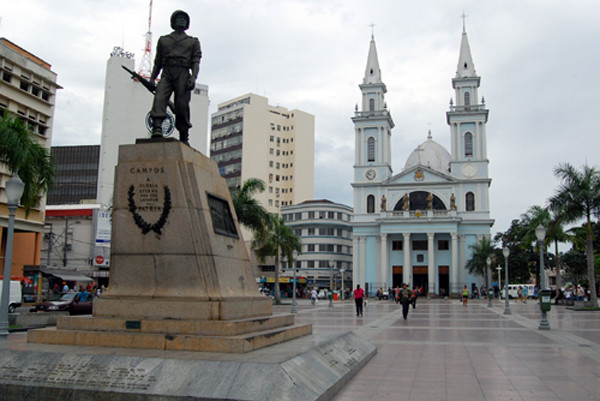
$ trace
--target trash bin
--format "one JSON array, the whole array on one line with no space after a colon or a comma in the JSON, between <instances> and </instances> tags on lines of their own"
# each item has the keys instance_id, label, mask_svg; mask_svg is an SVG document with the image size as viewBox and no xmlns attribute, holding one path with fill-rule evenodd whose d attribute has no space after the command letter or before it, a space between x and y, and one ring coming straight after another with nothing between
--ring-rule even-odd
<instances>
[{"instance_id":1,"label":"trash bin","mask_svg":"<svg viewBox=\"0 0 600 401\"><path fill-rule=\"evenodd\" d=\"M338 293L336 293L338 292L334 293L333 297L334 301L337 301L338 299Z\"/></svg>"},{"instance_id":2,"label":"trash bin","mask_svg":"<svg viewBox=\"0 0 600 401\"><path fill-rule=\"evenodd\" d=\"M542 312L549 312L551 309L551 290L549 289L545 289L540 291L540 308Z\"/></svg>"}]
</instances>

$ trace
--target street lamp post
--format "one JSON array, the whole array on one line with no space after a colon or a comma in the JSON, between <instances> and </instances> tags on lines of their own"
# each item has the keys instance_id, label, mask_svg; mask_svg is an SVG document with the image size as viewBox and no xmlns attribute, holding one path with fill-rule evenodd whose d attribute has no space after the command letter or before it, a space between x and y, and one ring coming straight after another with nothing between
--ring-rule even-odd
<instances>
[{"instance_id":1,"label":"street lamp post","mask_svg":"<svg viewBox=\"0 0 600 401\"><path fill-rule=\"evenodd\" d=\"M489 292L491 287L491 268L490 270L491 264L491 258L488 256L486 260L487 268L487 274L488 278L487 283L487 290L488 288L487 294L488 302L487 307L491 308L493 306L492 304L492 300Z\"/></svg>"},{"instance_id":2,"label":"street lamp post","mask_svg":"<svg viewBox=\"0 0 600 401\"><path fill-rule=\"evenodd\" d=\"M502 288L501 273L502 267L498 265L499 266L495 269L498 271L497 275L499 283L499 287L500 291Z\"/></svg>"},{"instance_id":3,"label":"street lamp post","mask_svg":"<svg viewBox=\"0 0 600 401\"><path fill-rule=\"evenodd\" d=\"M544 276L544 264L543 249L546 230L542 224L539 224L535 231L538 240L538 244L540 256L540 265L539 269L540 279L540 287L538 292L540 301L540 306L542 301L542 290L546 288ZM544 308L542 306L541 311L541 320L538 329L543 330L549 330L550 326L547 318L547 314Z\"/></svg>"},{"instance_id":4,"label":"street lamp post","mask_svg":"<svg viewBox=\"0 0 600 401\"><path fill-rule=\"evenodd\" d=\"M505 307L504 314L506 315L510 315L511 313L509 305L509 300L508 285L509 281L508 264L508 258L510 253L510 249L509 248L505 246L503 249L503 253L505 261Z\"/></svg>"},{"instance_id":5,"label":"street lamp post","mask_svg":"<svg viewBox=\"0 0 600 401\"><path fill-rule=\"evenodd\" d=\"M9 218L7 232L6 252L5 259L3 280L2 287L2 296L0 302L0 336L7 336L9 323L8 320L8 314L10 294L10 280L11 276L13 245L15 218L16 210L18 209L19 201L22 195L24 188L24 184L20 179L16 173L7 181L5 189L7 200L7 205L9 213Z\"/></svg>"},{"instance_id":6,"label":"street lamp post","mask_svg":"<svg viewBox=\"0 0 600 401\"><path fill-rule=\"evenodd\" d=\"M293 300L292 304L291 313L297 313L297 309L296 294L296 283L297 279L296 278L296 274L297 270L296 267L292 266L293 272Z\"/></svg>"},{"instance_id":7,"label":"street lamp post","mask_svg":"<svg viewBox=\"0 0 600 401\"><path fill-rule=\"evenodd\" d=\"M333 262L330 262L330 286L329 303L329 307L333 307L333 269L334 265Z\"/></svg>"}]
</instances>

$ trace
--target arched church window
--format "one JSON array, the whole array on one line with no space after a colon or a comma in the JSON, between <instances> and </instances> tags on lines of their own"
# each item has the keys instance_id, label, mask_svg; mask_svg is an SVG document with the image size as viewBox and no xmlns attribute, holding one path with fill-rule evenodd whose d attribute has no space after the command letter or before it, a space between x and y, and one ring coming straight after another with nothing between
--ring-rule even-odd
<instances>
[{"instance_id":1,"label":"arched church window","mask_svg":"<svg viewBox=\"0 0 600 401\"><path fill-rule=\"evenodd\" d=\"M464 137L464 149L465 157L468 157L473 156L473 137L472 133L468 132L467 132Z\"/></svg>"},{"instance_id":2,"label":"arched church window","mask_svg":"<svg viewBox=\"0 0 600 401\"><path fill-rule=\"evenodd\" d=\"M466 207L466 211L474 211L475 209L475 197L473 193L472 192L468 192L465 196Z\"/></svg>"},{"instance_id":3,"label":"arched church window","mask_svg":"<svg viewBox=\"0 0 600 401\"><path fill-rule=\"evenodd\" d=\"M464 95L464 106L470 106L470 94L469 92L465 92Z\"/></svg>"},{"instance_id":4,"label":"arched church window","mask_svg":"<svg viewBox=\"0 0 600 401\"><path fill-rule=\"evenodd\" d=\"M369 195L368 197L367 195L367 213L374 213L375 209L375 198L373 195Z\"/></svg>"},{"instance_id":5,"label":"arched church window","mask_svg":"<svg viewBox=\"0 0 600 401\"><path fill-rule=\"evenodd\" d=\"M373 112L374 110L375 112L375 103L374 99L369 99L369 111Z\"/></svg>"},{"instance_id":6,"label":"arched church window","mask_svg":"<svg viewBox=\"0 0 600 401\"><path fill-rule=\"evenodd\" d=\"M375 138L371 137L369 137L367 143L367 161L370 162L374 162L375 160Z\"/></svg>"}]
</instances>

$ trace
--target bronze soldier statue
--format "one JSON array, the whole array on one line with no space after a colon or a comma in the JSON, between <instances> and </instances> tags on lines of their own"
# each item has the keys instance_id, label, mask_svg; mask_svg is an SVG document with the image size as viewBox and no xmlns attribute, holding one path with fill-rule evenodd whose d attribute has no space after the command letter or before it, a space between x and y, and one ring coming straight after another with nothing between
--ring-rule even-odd
<instances>
[{"instance_id":1,"label":"bronze soldier statue","mask_svg":"<svg viewBox=\"0 0 600 401\"><path fill-rule=\"evenodd\" d=\"M158 75L162 71L161 77L156 89L151 114L153 125L152 138L162 137L162 123L166 116L166 111L170 96L174 92L175 118L175 126L179 132L180 141L189 145L190 112L189 104L191 99L191 92L194 87L199 71L199 66L202 55L199 39L187 35L184 31L188 29L190 24L190 17L186 12L178 10L172 13L170 22L174 32L159 38L153 70L151 74L150 81L153 85Z\"/></svg>"}]
</instances>

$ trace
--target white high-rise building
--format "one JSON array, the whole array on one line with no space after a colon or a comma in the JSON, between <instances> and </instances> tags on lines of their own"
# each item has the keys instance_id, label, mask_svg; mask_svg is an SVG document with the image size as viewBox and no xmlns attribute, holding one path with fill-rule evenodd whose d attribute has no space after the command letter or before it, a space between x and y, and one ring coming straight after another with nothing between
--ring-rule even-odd
<instances>
[{"instance_id":1,"label":"white high-rise building","mask_svg":"<svg viewBox=\"0 0 600 401\"><path fill-rule=\"evenodd\" d=\"M261 178L266 183L266 190L254 196L269 212L280 214L280 207L299 203L314 198L314 116L300 110L268 105L268 98L250 93L219 104L218 111L211 115L211 158L218 163L222 175L227 181L230 189L241 186L243 182L251 178ZM244 240L251 240L244 232Z\"/></svg>"},{"instance_id":2,"label":"white high-rise building","mask_svg":"<svg viewBox=\"0 0 600 401\"><path fill-rule=\"evenodd\" d=\"M149 138L150 134L146 121L152 105L153 95L141 84L133 80L130 74L124 70L122 65L135 72L133 55L116 47L107 61L102 128L100 162L98 180L98 202L105 207L112 205L112 200L114 180L114 169L117 163L119 145L134 144L137 138ZM191 121L193 126L190 130L190 145L195 149L207 155L208 135L208 114L209 102L207 85L197 84L192 92L191 107ZM170 135L178 139L178 134L175 129Z\"/></svg>"}]
</instances>

